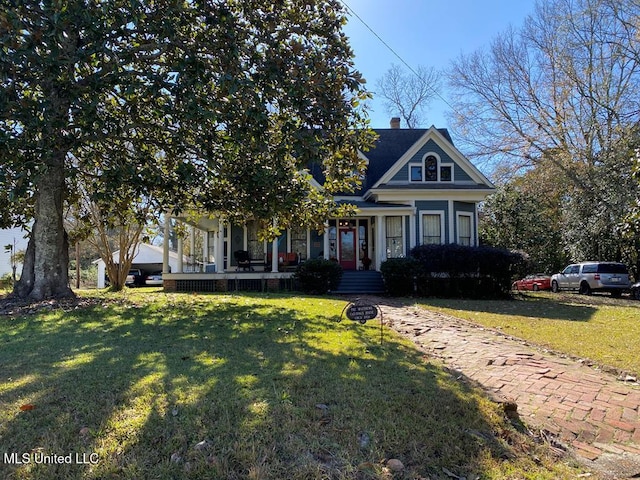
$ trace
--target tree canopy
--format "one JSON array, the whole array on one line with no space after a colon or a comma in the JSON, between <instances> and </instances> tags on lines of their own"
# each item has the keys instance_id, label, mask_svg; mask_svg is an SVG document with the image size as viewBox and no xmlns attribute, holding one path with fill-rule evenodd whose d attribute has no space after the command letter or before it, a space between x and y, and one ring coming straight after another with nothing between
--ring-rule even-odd
<instances>
[{"instance_id":1,"label":"tree canopy","mask_svg":"<svg viewBox=\"0 0 640 480\"><path fill-rule=\"evenodd\" d=\"M449 74L449 81L455 92L455 126L464 141L458 142L471 156L519 176L501 195L511 201L524 201L518 208L518 218L527 209L531 224L520 230L516 243L549 250L542 256L559 259L566 254L570 260L624 260L637 271L638 230L628 213L640 203L640 183L631 173L637 156L637 125L640 120L640 5L636 0L540 0L521 28L511 28L495 38L490 47L458 58ZM549 218L541 212L535 215L536 205L552 209L555 226L556 247L543 233L549 226ZM490 218L507 214L506 204L489 201ZM553 186L553 194L543 199L544 181ZM494 240L505 233L494 230ZM524 195L522 186L528 186L530 193ZM554 172L553 178L544 176L549 170Z\"/></svg>"},{"instance_id":2,"label":"tree canopy","mask_svg":"<svg viewBox=\"0 0 640 480\"><path fill-rule=\"evenodd\" d=\"M562 184L559 180L557 167L548 162L508 182L499 185L495 194L491 195L482 206L479 236L482 243L497 247L527 252L528 266L534 272L555 272L560 270L568 260L562 239L563 223L562 199L564 195Z\"/></svg>"},{"instance_id":3,"label":"tree canopy","mask_svg":"<svg viewBox=\"0 0 640 480\"><path fill-rule=\"evenodd\" d=\"M489 158L493 162L508 163L516 167L529 166L548 158L565 170L566 175L579 185L580 179L572 174L577 166L591 167L597 161L597 157L623 135L627 126L640 121L640 57L639 26L640 4L633 0L547 0L536 2L536 8L520 29L511 28L496 37L489 47L458 58L449 73L449 82L455 93L454 99L455 114L452 120L464 139L471 156Z\"/></svg>"},{"instance_id":4,"label":"tree canopy","mask_svg":"<svg viewBox=\"0 0 640 480\"><path fill-rule=\"evenodd\" d=\"M0 2L0 223L4 226L33 223L21 280L13 293L34 299L71 294L67 281L68 241L62 220L65 204L77 204L80 180L89 186L90 199L107 211L113 211L114 199L152 200L158 209L205 208L217 211L232 219L279 219L280 224L326 217L336 208L330 195L356 186L362 166L356 150L366 148L372 138L359 102L367 97L360 74L354 69L350 47L342 29L346 18L338 0L158 1L6 1ZM326 181L322 191L312 190L305 168L311 163L321 164Z\"/></svg>"}]
</instances>

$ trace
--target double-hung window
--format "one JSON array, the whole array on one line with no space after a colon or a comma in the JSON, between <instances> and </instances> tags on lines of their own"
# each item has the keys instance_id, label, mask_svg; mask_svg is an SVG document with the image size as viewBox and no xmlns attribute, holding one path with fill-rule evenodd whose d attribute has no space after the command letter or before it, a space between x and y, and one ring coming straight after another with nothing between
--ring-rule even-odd
<instances>
[{"instance_id":1,"label":"double-hung window","mask_svg":"<svg viewBox=\"0 0 640 480\"><path fill-rule=\"evenodd\" d=\"M422 215L422 244L442 244L442 215L438 213L428 213Z\"/></svg>"},{"instance_id":2,"label":"double-hung window","mask_svg":"<svg viewBox=\"0 0 640 480\"><path fill-rule=\"evenodd\" d=\"M458 245L471 246L472 244L472 221L471 215L459 214L458 217Z\"/></svg>"},{"instance_id":3,"label":"double-hung window","mask_svg":"<svg viewBox=\"0 0 640 480\"><path fill-rule=\"evenodd\" d=\"M398 258L403 256L404 252L403 245L402 222L403 216L390 216L386 218L386 236L387 258Z\"/></svg>"},{"instance_id":4,"label":"double-hung window","mask_svg":"<svg viewBox=\"0 0 640 480\"><path fill-rule=\"evenodd\" d=\"M307 259L307 228L295 228L291 230L291 251L299 255L300 262Z\"/></svg>"},{"instance_id":5,"label":"double-hung window","mask_svg":"<svg viewBox=\"0 0 640 480\"><path fill-rule=\"evenodd\" d=\"M264 260L264 242L258 238L258 231L259 227L258 222L254 221L250 221L247 225L247 248L249 255L252 260Z\"/></svg>"}]
</instances>

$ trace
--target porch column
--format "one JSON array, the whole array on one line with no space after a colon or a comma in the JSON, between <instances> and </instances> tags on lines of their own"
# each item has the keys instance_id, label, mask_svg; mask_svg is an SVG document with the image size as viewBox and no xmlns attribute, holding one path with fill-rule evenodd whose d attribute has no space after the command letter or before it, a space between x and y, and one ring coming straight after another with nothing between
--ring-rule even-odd
<instances>
[{"instance_id":1,"label":"porch column","mask_svg":"<svg viewBox=\"0 0 640 480\"><path fill-rule=\"evenodd\" d=\"M325 224L323 240L323 257L325 260L329 260L330 239L329 238L329 229L330 227L328 222Z\"/></svg>"},{"instance_id":2,"label":"porch column","mask_svg":"<svg viewBox=\"0 0 640 480\"><path fill-rule=\"evenodd\" d=\"M203 262L202 271L206 273L206 267L209 262L209 232L205 230L202 231L203 241L202 254Z\"/></svg>"},{"instance_id":3,"label":"porch column","mask_svg":"<svg viewBox=\"0 0 640 480\"><path fill-rule=\"evenodd\" d=\"M218 240L220 235L221 225L220 223L219 230L212 232L214 233L213 240L213 261L215 265L215 272L221 272L221 266L219 262L219 257L220 253L219 246L219 242Z\"/></svg>"},{"instance_id":4,"label":"porch column","mask_svg":"<svg viewBox=\"0 0 640 480\"><path fill-rule=\"evenodd\" d=\"M376 215L376 246L378 251L376 255L377 267L378 271L380 269L380 265L387 259L387 251L385 230L386 226L385 221L385 216L381 215Z\"/></svg>"},{"instance_id":5,"label":"porch column","mask_svg":"<svg viewBox=\"0 0 640 480\"><path fill-rule=\"evenodd\" d=\"M475 241L474 246L479 246L479 234L478 230L479 222L478 205L476 202L474 205L474 215L475 223L474 227L475 233Z\"/></svg>"},{"instance_id":6,"label":"porch column","mask_svg":"<svg viewBox=\"0 0 640 480\"><path fill-rule=\"evenodd\" d=\"M162 273L170 273L169 260L169 254L170 232L170 223L171 217L167 214L165 214L164 223L164 228L163 237L164 235L163 244L163 266Z\"/></svg>"},{"instance_id":7,"label":"porch column","mask_svg":"<svg viewBox=\"0 0 640 480\"><path fill-rule=\"evenodd\" d=\"M415 210L414 208L409 216L409 245L410 249L413 249L416 245L417 244L416 239L416 217Z\"/></svg>"},{"instance_id":8,"label":"porch column","mask_svg":"<svg viewBox=\"0 0 640 480\"><path fill-rule=\"evenodd\" d=\"M453 244L451 243L456 243L455 231L454 226L454 204L453 200L448 200L448 231L449 239L448 243Z\"/></svg>"},{"instance_id":9,"label":"porch column","mask_svg":"<svg viewBox=\"0 0 640 480\"><path fill-rule=\"evenodd\" d=\"M195 245L195 227L191 226L190 231L190 262L192 265L192 271L195 271L196 260Z\"/></svg>"},{"instance_id":10,"label":"porch column","mask_svg":"<svg viewBox=\"0 0 640 480\"><path fill-rule=\"evenodd\" d=\"M184 271L183 258L183 240L180 236L178 237L177 252L178 257L177 262L177 267L178 273L183 273Z\"/></svg>"},{"instance_id":11,"label":"porch column","mask_svg":"<svg viewBox=\"0 0 640 480\"><path fill-rule=\"evenodd\" d=\"M225 272L224 257L224 221L221 217L219 221L218 230L216 235L215 252L215 258L216 272Z\"/></svg>"},{"instance_id":12,"label":"porch column","mask_svg":"<svg viewBox=\"0 0 640 480\"><path fill-rule=\"evenodd\" d=\"M278 272L279 263L278 260L278 239L277 237L272 240L271 245L271 254L272 258L271 265L271 272L273 273ZM277 220L273 219L273 223L274 229L277 225Z\"/></svg>"}]
</instances>

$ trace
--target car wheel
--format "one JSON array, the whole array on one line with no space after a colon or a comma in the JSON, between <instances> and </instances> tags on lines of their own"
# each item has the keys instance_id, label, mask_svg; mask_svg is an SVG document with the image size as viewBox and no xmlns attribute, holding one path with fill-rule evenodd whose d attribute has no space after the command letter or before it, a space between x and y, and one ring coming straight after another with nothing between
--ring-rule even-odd
<instances>
[{"instance_id":1,"label":"car wheel","mask_svg":"<svg viewBox=\"0 0 640 480\"><path fill-rule=\"evenodd\" d=\"M555 281L552 282L551 289L553 293L558 293L559 291L559 287L557 281L553 280Z\"/></svg>"},{"instance_id":2,"label":"car wheel","mask_svg":"<svg viewBox=\"0 0 640 480\"><path fill-rule=\"evenodd\" d=\"M533 287L533 291L537 292L538 290L539 292L539 286L536 284L534 284Z\"/></svg>"},{"instance_id":3,"label":"car wheel","mask_svg":"<svg viewBox=\"0 0 640 480\"><path fill-rule=\"evenodd\" d=\"M586 282L582 282L580 285L579 292L580 294L585 295L590 295L591 293L591 289L588 283Z\"/></svg>"},{"instance_id":4,"label":"car wheel","mask_svg":"<svg viewBox=\"0 0 640 480\"><path fill-rule=\"evenodd\" d=\"M640 288L636 289L635 288L632 292L632 297L636 299L636 300L640 300Z\"/></svg>"}]
</instances>

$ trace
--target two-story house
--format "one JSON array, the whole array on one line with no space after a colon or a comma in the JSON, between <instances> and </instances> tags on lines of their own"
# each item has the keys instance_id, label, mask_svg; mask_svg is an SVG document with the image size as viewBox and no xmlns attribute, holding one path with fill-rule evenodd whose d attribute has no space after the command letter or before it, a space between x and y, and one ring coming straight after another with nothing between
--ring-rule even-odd
<instances>
[{"instance_id":1,"label":"two-story house","mask_svg":"<svg viewBox=\"0 0 640 480\"><path fill-rule=\"evenodd\" d=\"M291 276L294 265L310 258L322 257L336 261L346 270L379 269L382 262L389 258L406 256L412 247L420 244L437 243L478 244L478 204L496 188L454 145L446 129L399 129L399 119L392 119L390 129L374 129L379 136L373 148L364 154L367 167L361 190L354 194L336 198L340 202L347 202L357 207L357 216L331 219L322 233L304 227L288 230L272 242L258 240L258 227L255 222L239 225L227 224L223 219L209 216L192 223L189 252L202 251L201 255L192 255L192 264L169 273L165 264L164 284L168 290L216 290L230 288L223 283L227 280L259 280L273 285ZM239 250L248 252L249 264L233 254ZM197 247L195 240L199 235L201 239Z\"/></svg>"}]
</instances>

